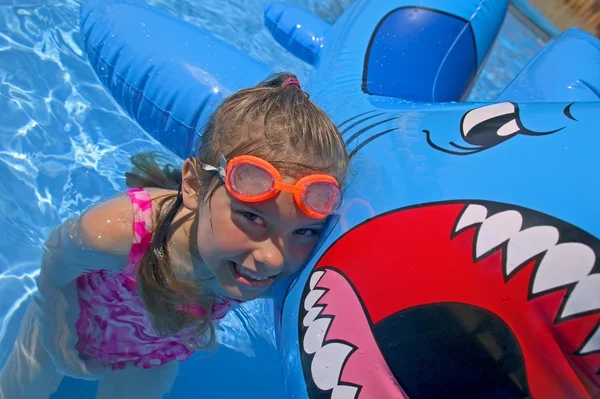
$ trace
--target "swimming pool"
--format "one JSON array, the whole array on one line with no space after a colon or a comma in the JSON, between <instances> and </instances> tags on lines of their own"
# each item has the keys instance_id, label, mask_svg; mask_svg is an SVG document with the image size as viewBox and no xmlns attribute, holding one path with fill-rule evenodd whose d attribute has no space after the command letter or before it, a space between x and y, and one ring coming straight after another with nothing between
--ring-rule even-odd
<instances>
[{"instance_id":1,"label":"swimming pool","mask_svg":"<svg viewBox=\"0 0 600 399\"><path fill-rule=\"evenodd\" d=\"M2 124L0 128L0 183L6 195L0 199L0 229L4 238L0 245L0 315L0 366L4 364L9 349L13 343L38 270L41 244L51 229L63 219L79 212L100 199L124 189L123 171L128 168L129 156L138 151L163 149L160 145L141 132L133 122L121 112L97 81L83 53L78 28L79 1L0 0L0 109ZM259 370L248 355L273 358L264 365L279 362L275 355L270 326L270 302L263 301L242 310L253 313L254 325L243 325L242 319L233 315L228 320L242 335L224 335L223 339L238 350L222 350L210 359L196 357L184 365L170 397L185 397L197 391L213 397L283 397L281 379L275 368ZM269 0L254 0L250 2L209 0L201 2L185 1L147 0L152 4L176 16L186 19L247 52L275 70L294 70L301 79L309 73L309 67L286 52L276 44L263 26L262 12ZM544 42L513 16L509 15L494 49L469 99L479 101L492 100L534 54L543 46ZM345 0L327 1L297 0L288 2L310 9L325 20L333 21L351 1ZM65 379L55 398L93 397L93 383ZM235 376L235 384L230 384L231 376Z\"/></svg>"}]
</instances>

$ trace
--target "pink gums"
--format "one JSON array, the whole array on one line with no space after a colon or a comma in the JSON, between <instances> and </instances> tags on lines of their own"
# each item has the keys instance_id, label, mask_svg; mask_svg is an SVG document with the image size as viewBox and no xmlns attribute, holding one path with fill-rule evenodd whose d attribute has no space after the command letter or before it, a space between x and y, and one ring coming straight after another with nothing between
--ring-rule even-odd
<instances>
[{"instance_id":1,"label":"pink gums","mask_svg":"<svg viewBox=\"0 0 600 399\"><path fill-rule=\"evenodd\" d=\"M315 288L328 290L317 303L325 307L321 314L323 316L334 316L324 342L335 340L345 342L357 348L348 356L340 378L341 382L361 386L359 398L364 399L392 398L407 399L408 397L397 382L381 353L373 335L361 303L354 290L343 276L334 270L326 269Z\"/></svg>"}]
</instances>

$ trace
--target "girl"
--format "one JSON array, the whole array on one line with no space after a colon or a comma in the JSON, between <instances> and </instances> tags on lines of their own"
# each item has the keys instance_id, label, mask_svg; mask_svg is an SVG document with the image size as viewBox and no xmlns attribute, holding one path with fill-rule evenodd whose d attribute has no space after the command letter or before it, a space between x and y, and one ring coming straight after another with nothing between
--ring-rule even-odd
<instances>
[{"instance_id":1,"label":"girl","mask_svg":"<svg viewBox=\"0 0 600 399\"><path fill-rule=\"evenodd\" d=\"M88 210L78 220L68 220L55 230L46 242L38 284L39 293L28 309L12 354L0 374L0 399L47 398L57 389L63 375L87 379L100 379L97 398L160 398L169 391L177 373L177 362L187 359L195 350L211 348L215 341L215 324L233 307L242 302L258 298L275 282L299 270L307 260L327 219L339 206L348 157L340 134L326 114L315 105L301 89L296 77L290 74L279 74L254 87L237 92L225 100L212 116L203 134L196 158L187 158L178 171L168 166L161 169L153 156L141 153L132 158L134 169L125 175L129 190Z\"/></svg>"}]
</instances>

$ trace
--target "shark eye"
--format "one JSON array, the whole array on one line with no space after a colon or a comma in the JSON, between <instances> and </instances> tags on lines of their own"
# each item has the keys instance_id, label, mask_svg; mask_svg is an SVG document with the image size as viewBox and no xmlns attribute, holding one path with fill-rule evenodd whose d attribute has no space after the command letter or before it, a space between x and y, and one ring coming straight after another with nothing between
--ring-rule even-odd
<instances>
[{"instance_id":1,"label":"shark eye","mask_svg":"<svg viewBox=\"0 0 600 399\"><path fill-rule=\"evenodd\" d=\"M466 113L461 122L461 131L464 141L470 144L485 147L490 147L498 144L519 132L520 128L518 121L518 111L515 105L509 102L503 102L489 105L472 110Z\"/></svg>"}]
</instances>

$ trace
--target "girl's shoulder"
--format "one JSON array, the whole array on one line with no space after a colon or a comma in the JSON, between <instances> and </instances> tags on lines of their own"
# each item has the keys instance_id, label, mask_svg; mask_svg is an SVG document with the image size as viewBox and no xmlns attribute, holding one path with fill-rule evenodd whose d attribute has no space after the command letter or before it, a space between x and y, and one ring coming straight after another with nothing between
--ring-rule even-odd
<instances>
[{"instance_id":1,"label":"girl's shoulder","mask_svg":"<svg viewBox=\"0 0 600 399\"><path fill-rule=\"evenodd\" d=\"M129 253L133 239L132 226L133 217L132 212L132 206L130 198L126 193L122 193L94 205L83 213L79 218L78 231L81 241L89 248L96 251L118 255L126 255Z\"/></svg>"},{"instance_id":2,"label":"girl's shoulder","mask_svg":"<svg viewBox=\"0 0 600 399\"><path fill-rule=\"evenodd\" d=\"M131 249L134 235L133 230L133 209L131 197L125 191L93 206L82 214L79 221L79 232L82 240L88 248L102 252L117 255L127 255ZM149 188L144 189L149 195L152 205L153 221L155 224L159 207L158 205L163 199L173 195L174 191L161 189Z\"/></svg>"}]
</instances>

